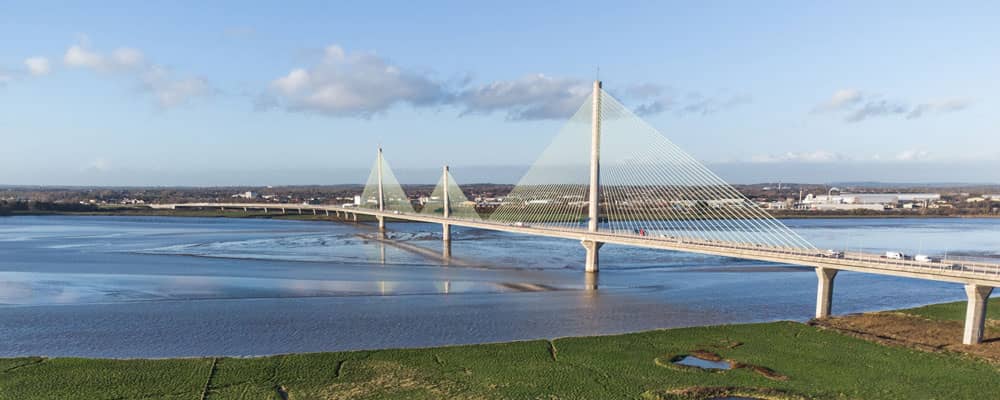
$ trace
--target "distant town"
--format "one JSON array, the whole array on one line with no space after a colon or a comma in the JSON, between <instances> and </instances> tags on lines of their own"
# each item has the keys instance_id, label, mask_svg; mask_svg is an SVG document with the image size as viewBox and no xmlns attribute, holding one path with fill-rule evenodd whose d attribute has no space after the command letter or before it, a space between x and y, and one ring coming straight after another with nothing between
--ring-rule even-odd
<instances>
[{"instance_id":1,"label":"distant town","mask_svg":"<svg viewBox=\"0 0 1000 400\"><path fill-rule=\"evenodd\" d=\"M841 185L806 184L752 184L734 186L751 201L778 216L812 216L863 215L902 216L908 215L973 216L1000 215L1000 186L977 185L929 186L905 186L885 184ZM205 202L243 202L289 204L333 204L348 207L360 206L367 200L362 198L364 187L360 185L319 186L211 187L146 188L0 187L0 213L97 211L139 207L159 203ZM469 184L462 187L470 205L486 213L510 200L506 198L513 188L511 184ZM437 198L432 198L433 185L402 185L411 202L417 209ZM535 203L549 200L536 198Z\"/></svg>"}]
</instances>

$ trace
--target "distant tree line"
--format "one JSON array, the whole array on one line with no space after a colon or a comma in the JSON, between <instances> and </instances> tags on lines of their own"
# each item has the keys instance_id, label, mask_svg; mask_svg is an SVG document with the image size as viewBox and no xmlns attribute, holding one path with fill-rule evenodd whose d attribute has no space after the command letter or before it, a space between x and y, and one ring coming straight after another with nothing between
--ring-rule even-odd
<instances>
[{"instance_id":1,"label":"distant tree line","mask_svg":"<svg viewBox=\"0 0 1000 400\"><path fill-rule=\"evenodd\" d=\"M0 215L10 215L16 213L26 213L67 212L86 212L97 211L98 207L95 205L75 203L64 203L31 201L19 201L0 201Z\"/></svg>"}]
</instances>

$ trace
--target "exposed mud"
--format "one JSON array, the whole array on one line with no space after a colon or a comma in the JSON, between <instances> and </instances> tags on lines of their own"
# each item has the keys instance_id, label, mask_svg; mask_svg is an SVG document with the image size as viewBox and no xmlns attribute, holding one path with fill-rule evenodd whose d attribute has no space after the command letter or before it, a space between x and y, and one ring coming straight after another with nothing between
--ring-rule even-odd
<instances>
[{"instance_id":1,"label":"exposed mud","mask_svg":"<svg viewBox=\"0 0 1000 400\"><path fill-rule=\"evenodd\" d=\"M930 352L956 352L984 359L994 363L1000 363L1000 330L995 323L988 324L983 343L971 346L962 344L963 322L934 320L897 312L878 312L827 318L809 321L810 325L833 330L852 336L886 345L899 346Z\"/></svg>"}]
</instances>

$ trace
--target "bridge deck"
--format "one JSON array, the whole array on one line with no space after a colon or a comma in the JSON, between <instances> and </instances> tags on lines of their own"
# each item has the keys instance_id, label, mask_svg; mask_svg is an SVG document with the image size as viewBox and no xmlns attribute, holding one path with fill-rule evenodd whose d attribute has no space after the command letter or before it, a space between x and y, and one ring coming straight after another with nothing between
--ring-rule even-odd
<instances>
[{"instance_id":1,"label":"bridge deck","mask_svg":"<svg viewBox=\"0 0 1000 400\"><path fill-rule=\"evenodd\" d=\"M474 228L568 239L592 241L640 247L695 253L811 267L820 267L869 273L998 287L1000 283L1000 264L947 259L934 262L886 259L876 254L853 252L845 253L842 258L827 257L824 253L806 249L766 247L736 243L702 240L691 238L670 238L585 231L577 229L531 226L462 219L331 205L307 205L252 203L182 203L153 205L149 207L162 209L193 208L272 209L341 212L403 220L470 227Z\"/></svg>"}]
</instances>

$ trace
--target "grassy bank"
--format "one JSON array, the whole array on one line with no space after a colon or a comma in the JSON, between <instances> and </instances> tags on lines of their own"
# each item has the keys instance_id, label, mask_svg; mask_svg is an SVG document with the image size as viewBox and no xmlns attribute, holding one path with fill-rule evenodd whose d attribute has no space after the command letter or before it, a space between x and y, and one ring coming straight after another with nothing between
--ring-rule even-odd
<instances>
[{"instance_id":1,"label":"grassy bank","mask_svg":"<svg viewBox=\"0 0 1000 400\"><path fill-rule=\"evenodd\" d=\"M934 320L949 321L964 321L967 304L964 300L960 302L937 304L914 308L901 310L898 312L917 316ZM994 297L989 300L987 307L987 320L1000 321L1000 297Z\"/></svg>"},{"instance_id":2,"label":"grassy bank","mask_svg":"<svg viewBox=\"0 0 1000 400\"><path fill-rule=\"evenodd\" d=\"M1000 393L1000 374L996 366L964 355L931 353L898 347L889 347L802 324L780 321L773 323L675 329L621 335L436 348L305 354L252 358L225 358L150 360L49 359L37 358L0 359L0 399L121 399L140 398L195 399L658 399L710 398L721 394L740 394L763 398L846 398L859 399L981 398L982 393ZM672 365L672 358L700 350L714 353L741 366L721 373Z\"/></svg>"}]
</instances>

